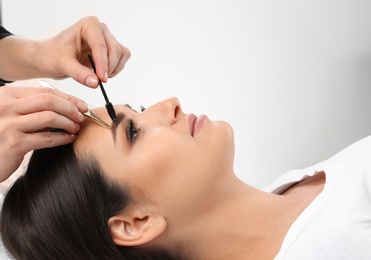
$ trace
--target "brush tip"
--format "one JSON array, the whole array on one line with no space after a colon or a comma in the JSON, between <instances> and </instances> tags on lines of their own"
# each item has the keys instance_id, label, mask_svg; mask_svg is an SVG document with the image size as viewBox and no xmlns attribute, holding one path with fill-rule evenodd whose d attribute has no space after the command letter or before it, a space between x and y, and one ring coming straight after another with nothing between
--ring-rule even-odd
<instances>
[{"instance_id":1,"label":"brush tip","mask_svg":"<svg viewBox=\"0 0 371 260\"><path fill-rule=\"evenodd\" d=\"M112 102L111 104L110 102L106 104L106 108L109 115L113 122L117 121L116 120L116 113L112 104Z\"/></svg>"}]
</instances>

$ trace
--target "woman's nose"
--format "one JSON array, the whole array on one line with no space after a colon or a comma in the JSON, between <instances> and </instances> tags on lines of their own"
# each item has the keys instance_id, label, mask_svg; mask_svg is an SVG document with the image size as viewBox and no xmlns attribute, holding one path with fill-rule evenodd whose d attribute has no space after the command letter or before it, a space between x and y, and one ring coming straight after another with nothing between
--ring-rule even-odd
<instances>
[{"instance_id":1,"label":"woman's nose","mask_svg":"<svg viewBox=\"0 0 371 260\"><path fill-rule=\"evenodd\" d=\"M157 104L157 108L159 109L159 112L161 112L162 116L160 116L164 124L168 125L172 125L176 123L179 117L179 114L181 110L180 104L179 100L175 97L173 97L162 101Z\"/></svg>"}]
</instances>

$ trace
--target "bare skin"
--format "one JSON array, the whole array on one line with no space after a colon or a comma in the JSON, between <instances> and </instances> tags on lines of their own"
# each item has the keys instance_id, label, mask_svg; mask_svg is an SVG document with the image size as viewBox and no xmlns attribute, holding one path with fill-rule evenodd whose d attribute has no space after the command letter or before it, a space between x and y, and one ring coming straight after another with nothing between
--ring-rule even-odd
<instances>
[{"instance_id":1,"label":"bare skin","mask_svg":"<svg viewBox=\"0 0 371 260\"><path fill-rule=\"evenodd\" d=\"M266 194L258 190L246 188L244 183L234 185L234 189L241 185L241 190L232 195L231 198L226 201L224 205L219 207L220 212L214 212L209 219L204 219L203 224L194 229L198 231L190 236L187 242L190 248L199 248L198 252L193 251L196 259L273 259L278 252L287 233L290 227L306 207L320 194L324 187L325 179L325 174L319 174L304 180L286 191L281 195ZM200 239L205 242L201 247L200 243Z\"/></svg>"},{"instance_id":2,"label":"bare skin","mask_svg":"<svg viewBox=\"0 0 371 260\"><path fill-rule=\"evenodd\" d=\"M142 113L136 113L124 106L116 106L116 113L125 113L127 119L132 119L139 130L133 142L127 142L128 124L124 122L116 130L116 143L112 139L112 135L110 131L90 122L85 121L74 147L78 154L84 154L87 150L94 155L109 178L132 188L131 192L135 198L135 203L109 220L109 224L111 235L116 244L128 246L153 245L170 250L179 246L191 253L194 259L273 259L278 252L291 225L324 188L325 176L322 172L300 182L279 195L264 192L244 183L235 176L233 169L234 148L233 139L233 132L227 123L205 119L201 128L194 135L189 123L190 115L183 112L177 99L168 99L152 106ZM93 110L101 119L109 121L108 115L104 108Z\"/></svg>"}]
</instances>

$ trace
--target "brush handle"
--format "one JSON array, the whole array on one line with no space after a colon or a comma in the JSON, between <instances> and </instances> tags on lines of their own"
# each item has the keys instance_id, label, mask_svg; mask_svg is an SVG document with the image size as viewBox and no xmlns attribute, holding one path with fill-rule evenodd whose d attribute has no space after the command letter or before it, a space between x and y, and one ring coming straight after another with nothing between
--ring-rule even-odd
<instances>
[{"instance_id":1,"label":"brush handle","mask_svg":"<svg viewBox=\"0 0 371 260\"><path fill-rule=\"evenodd\" d=\"M105 106L107 111L109 115L112 120L112 121L116 121L116 114L113 106L111 102L109 102L109 100L102 83L98 76L98 82L103 95L106 102L106 104ZM97 75L95 64L93 59L91 55L89 53L88 57L89 61L94 72Z\"/></svg>"}]
</instances>

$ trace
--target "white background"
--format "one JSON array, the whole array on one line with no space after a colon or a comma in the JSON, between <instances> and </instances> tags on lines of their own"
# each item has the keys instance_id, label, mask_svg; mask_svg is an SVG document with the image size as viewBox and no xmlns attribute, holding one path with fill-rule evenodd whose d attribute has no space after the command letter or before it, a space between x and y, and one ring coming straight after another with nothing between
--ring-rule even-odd
<instances>
[{"instance_id":1,"label":"white background","mask_svg":"<svg viewBox=\"0 0 371 260\"><path fill-rule=\"evenodd\" d=\"M327 158L344 147L370 133L371 117L371 1L367 0L280 0L224 0L190 0L186 1L166 0L121 1L105 0L54 1L48 0L2 0L3 25L15 34L34 39L42 39L51 36L85 16L95 15L108 26L117 39L131 49L132 57L123 72L105 85L107 93L113 103L128 103L135 107L141 105L148 106L164 98L176 95L180 100L184 111L199 114L206 114L212 119L221 119L229 122L235 129L236 155L235 168L237 176L256 187L262 187L285 171L297 168L303 168ZM100 90L91 90L79 86L70 80L52 82L56 87L85 99L92 107L105 105Z\"/></svg>"}]
</instances>

